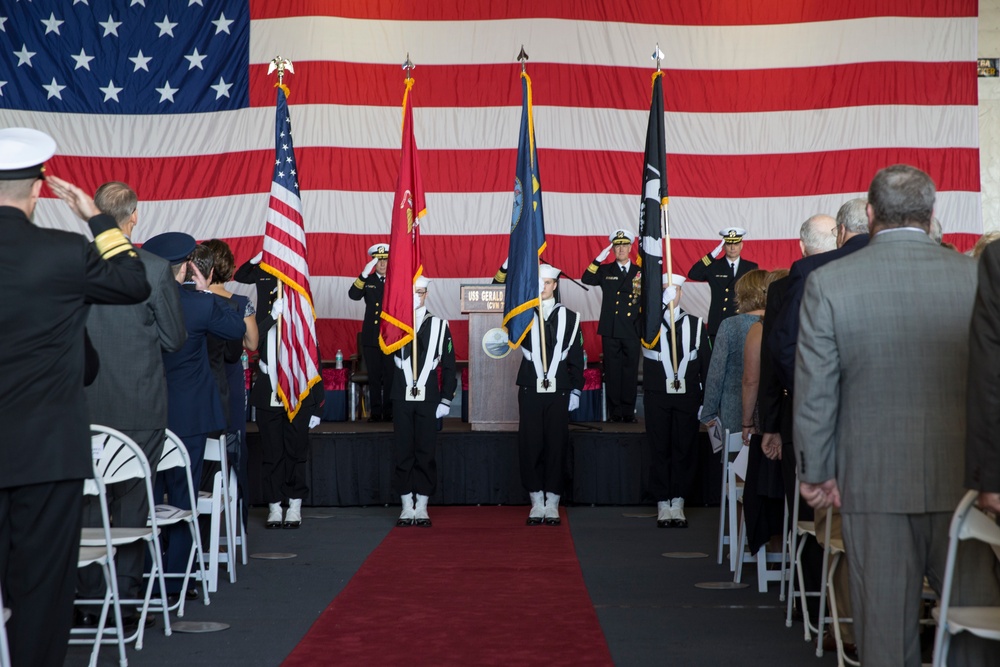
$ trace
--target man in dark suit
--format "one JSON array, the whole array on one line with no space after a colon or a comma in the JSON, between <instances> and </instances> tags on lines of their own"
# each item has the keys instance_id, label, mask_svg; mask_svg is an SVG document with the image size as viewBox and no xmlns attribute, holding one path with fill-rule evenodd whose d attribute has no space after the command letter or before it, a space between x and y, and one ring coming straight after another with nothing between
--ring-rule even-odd
<instances>
[{"instance_id":1,"label":"man in dark suit","mask_svg":"<svg viewBox=\"0 0 1000 667\"><path fill-rule=\"evenodd\" d=\"M355 301L365 300L366 308L361 333L361 350L368 372L368 386L371 406L369 422L392 422L392 411L391 392L393 375L391 357L382 352L379 342L380 323L389 245L385 244L375 244L368 249L371 259L349 289L349 297Z\"/></svg>"},{"instance_id":2,"label":"man in dark suit","mask_svg":"<svg viewBox=\"0 0 1000 667\"><path fill-rule=\"evenodd\" d=\"M850 584L861 662L866 665L921 665L919 599L925 577L940 596L952 513L965 492L963 449L955 444L965 440L969 326L976 294L976 265L973 260L935 243L927 234L935 200L935 186L927 174L905 164L879 170L869 188L867 209L872 239L864 249L815 270L807 280L802 300L795 369L794 440L803 498L818 511L841 506L844 542L850 562ZM996 559L988 545L970 540L959 546L953 603L960 606L1000 606L1000 584L993 573ZM961 632L951 640L953 665L1000 665L1000 644Z\"/></svg>"},{"instance_id":3,"label":"man in dark suit","mask_svg":"<svg viewBox=\"0 0 1000 667\"><path fill-rule=\"evenodd\" d=\"M838 211L836 219L836 249L825 252L807 254L803 251L804 257L793 264L788 277L788 286L785 302L774 326L774 331L769 341L765 340L765 344L769 344L782 381L790 393L794 383L796 344L799 326L799 313L806 280L812 271L833 261L851 254L867 245L869 238L868 234L867 199L857 198L844 203Z\"/></svg>"},{"instance_id":4,"label":"man in dark suit","mask_svg":"<svg viewBox=\"0 0 1000 667\"><path fill-rule=\"evenodd\" d=\"M602 289L602 304L597 333L602 337L603 366L609 422L636 422L635 412L640 354L639 325L640 305L639 301L640 289L639 268L629 260L634 234L620 228L609 236L610 244L589 265L583 274L582 281L585 285L598 286ZM601 264L614 251L615 261L608 264Z\"/></svg>"},{"instance_id":5,"label":"man in dark suit","mask_svg":"<svg viewBox=\"0 0 1000 667\"><path fill-rule=\"evenodd\" d=\"M437 474L435 457L437 420L448 415L457 384L454 349L448 322L431 314L424 305L430 280L421 275L414 283L414 328L417 332L417 357L414 365L412 343L407 344L393 354L396 377L393 382L394 420L394 461L393 488L401 496L402 510L396 526L432 526L427 510L428 498L436 492ZM441 385L437 382L440 368Z\"/></svg>"},{"instance_id":6,"label":"man in dark suit","mask_svg":"<svg viewBox=\"0 0 1000 667\"><path fill-rule=\"evenodd\" d=\"M737 314L735 282L746 273L758 268L757 264L751 261L742 259L743 238L747 233L745 229L729 226L718 233L724 238L714 250L697 261L688 272L688 279L693 281L708 282L711 292L711 299L708 323L708 334L713 343L719 327L723 319ZM725 249L725 256L718 259L713 258Z\"/></svg>"},{"instance_id":7,"label":"man in dark suit","mask_svg":"<svg viewBox=\"0 0 1000 667\"><path fill-rule=\"evenodd\" d=\"M92 423L109 426L125 433L141 447L154 474L162 450L167 422L167 392L162 353L177 351L187 337L176 284L167 261L141 248L138 252L152 291L143 303L127 306L94 305L90 310L87 327L101 360L100 371L95 382L85 390ZM108 487L109 507L113 523L119 527L145 527L149 511L144 484L133 480ZM100 210L114 219L126 238L130 238L138 219L138 200L135 192L125 183L111 182L101 186L95 194L95 203ZM118 547L116 564L119 592L123 598L139 599L146 550L143 542ZM98 600L103 597L105 584L99 567L93 565L80 573L78 597ZM100 509L96 502L85 503L85 526L101 526Z\"/></svg>"},{"instance_id":8,"label":"man in dark suit","mask_svg":"<svg viewBox=\"0 0 1000 667\"><path fill-rule=\"evenodd\" d=\"M188 259L196 247L195 238L179 232L167 232L150 238L142 247L170 263L188 337L180 350L163 354L168 399L167 426L183 441L191 460L191 475L193 480L201 480L206 440L225 431L227 421L218 386L210 369L206 338L211 334L223 339L238 339L243 337L246 329L242 316L208 291L209 282ZM172 573L185 573L191 546L190 530L184 524L166 528L164 571ZM171 504L181 509L191 509L184 470L172 469L157 475L157 498L165 492ZM167 579L168 596L176 596L183 581L179 579Z\"/></svg>"},{"instance_id":9,"label":"man in dark suit","mask_svg":"<svg viewBox=\"0 0 1000 667\"><path fill-rule=\"evenodd\" d=\"M978 505L1000 515L1000 409L1000 242L987 245L979 260L979 281L970 334L968 395L967 408L968 430L966 452L965 486L980 491Z\"/></svg>"},{"instance_id":10,"label":"man in dark suit","mask_svg":"<svg viewBox=\"0 0 1000 667\"><path fill-rule=\"evenodd\" d=\"M81 522L82 480L93 476L88 414L84 391L84 329L88 304L107 303L131 304L147 299L150 291L140 259L111 217L101 214L91 198L76 186L44 173L43 163L55 153L56 144L50 136L32 129L12 128L0 130L0 281L5 297L0 303L0 326L5 340L0 349L0 422L5 430L0 443L0 581L5 603L13 612L6 626L14 665L62 665L72 621ZM44 182L87 223L95 237L93 245L81 234L39 228L31 222Z\"/></svg>"},{"instance_id":11,"label":"man in dark suit","mask_svg":"<svg viewBox=\"0 0 1000 667\"><path fill-rule=\"evenodd\" d=\"M673 274L672 286L667 286L665 274L662 298L664 311L656 344L652 349L643 349L644 389L647 434L652 453L649 490L657 501L657 527L687 527L688 523L684 512L685 500L692 490L697 466L697 444L700 427L698 416L707 377L710 353L706 330L702 319L689 314L679 307L685 277ZM676 343L676 367L672 343Z\"/></svg>"}]
</instances>

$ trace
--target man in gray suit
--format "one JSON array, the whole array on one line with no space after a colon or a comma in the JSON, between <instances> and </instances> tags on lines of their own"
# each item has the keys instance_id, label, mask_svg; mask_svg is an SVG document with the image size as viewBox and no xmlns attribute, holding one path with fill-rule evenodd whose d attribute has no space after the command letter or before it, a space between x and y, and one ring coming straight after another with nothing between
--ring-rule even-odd
<instances>
[{"instance_id":1,"label":"man in gray suit","mask_svg":"<svg viewBox=\"0 0 1000 667\"><path fill-rule=\"evenodd\" d=\"M153 476L163 446L167 421L167 395L162 353L177 351L187 338L176 285L168 262L140 248L139 253L152 292L144 302L127 306L92 306L87 321L87 329L100 358L100 369L95 382L86 389L91 422L115 428L132 438L142 449L149 461ZM109 487L110 511L116 526L146 526L149 511L144 485L136 480ZM102 212L112 216L126 237L130 237L138 218L136 193L125 183L108 182L97 190L93 201ZM123 598L139 598L146 547L140 543L118 547L117 571L119 592ZM79 597L103 597L103 578L98 571L81 573ZM88 507L85 525L101 525L97 507Z\"/></svg>"},{"instance_id":2,"label":"man in gray suit","mask_svg":"<svg viewBox=\"0 0 1000 667\"><path fill-rule=\"evenodd\" d=\"M941 590L951 514L963 495L966 384L968 329L976 288L976 266L972 260L934 243L928 236L936 189L927 174L903 164L880 170L870 185L867 210L872 238L867 247L818 269L808 277L802 303L795 369L794 438L803 496L817 511L832 506L842 507L844 540L850 561L850 585L860 657L865 666L921 665L918 616L924 574L937 592ZM1000 605L1000 588L991 573L993 556L989 549L972 543L961 549L954 604ZM964 632L953 640L952 664L1000 664L1000 643L983 641Z\"/></svg>"}]
</instances>

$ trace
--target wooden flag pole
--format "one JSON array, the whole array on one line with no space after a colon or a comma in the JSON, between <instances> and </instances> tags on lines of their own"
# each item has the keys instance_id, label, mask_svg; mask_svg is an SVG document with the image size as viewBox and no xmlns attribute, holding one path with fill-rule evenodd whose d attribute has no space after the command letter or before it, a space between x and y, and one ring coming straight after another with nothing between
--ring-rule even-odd
<instances>
[{"instance_id":1,"label":"wooden flag pole","mask_svg":"<svg viewBox=\"0 0 1000 667\"><path fill-rule=\"evenodd\" d=\"M413 332L411 344L412 345L411 354L413 385L411 389L415 397L417 393L418 364L417 360L418 350L418 343L417 338L419 329L417 325L417 316L416 312L418 308L414 307L412 320L413 324Z\"/></svg>"},{"instance_id":2,"label":"wooden flag pole","mask_svg":"<svg viewBox=\"0 0 1000 667\"><path fill-rule=\"evenodd\" d=\"M539 321L539 332L541 348L543 374L547 382L548 364L544 313L542 303L540 289L539 291L538 317Z\"/></svg>"},{"instance_id":3,"label":"wooden flag pole","mask_svg":"<svg viewBox=\"0 0 1000 667\"><path fill-rule=\"evenodd\" d=\"M667 263L668 286L673 286L671 250L671 242L669 232L667 205L661 205L661 226L663 233L665 248L665 255ZM670 326L670 341L672 368L674 372L674 388L680 389L680 384L678 374L679 369L677 352L676 331L676 323L671 309ZM679 303L677 303L675 307L679 307Z\"/></svg>"}]
</instances>

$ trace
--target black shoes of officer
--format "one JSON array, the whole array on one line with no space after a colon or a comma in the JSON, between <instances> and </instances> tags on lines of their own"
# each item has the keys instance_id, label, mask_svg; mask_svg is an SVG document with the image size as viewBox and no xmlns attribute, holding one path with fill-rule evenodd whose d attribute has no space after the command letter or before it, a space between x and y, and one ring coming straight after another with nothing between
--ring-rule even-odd
<instances>
[{"instance_id":1,"label":"black shoes of officer","mask_svg":"<svg viewBox=\"0 0 1000 667\"><path fill-rule=\"evenodd\" d=\"M382 422L384 417L380 414L372 413L367 420L367 422L372 423Z\"/></svg>"}]
</instances>

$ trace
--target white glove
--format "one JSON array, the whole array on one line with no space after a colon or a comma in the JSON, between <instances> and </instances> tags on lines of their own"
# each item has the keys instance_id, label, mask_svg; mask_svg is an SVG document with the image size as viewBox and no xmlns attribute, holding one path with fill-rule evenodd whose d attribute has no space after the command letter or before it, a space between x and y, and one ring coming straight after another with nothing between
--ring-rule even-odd
<instances>
[{"instance_id":1,"label":"white glove","mask_svg":"<svg viewBox=\"0 0 1000 667\"><path fill-rule=\"evenodd\" d=\"M508 268L508 265L509 257L507 257L502 264L501 269L502 270L506 272Z\"/></svg>"},{"instance_id":2,"label":"white glove","mask_svg":"<svg viewBox=\"0 0 1000 667\"><path fill-rule=\"evenodd\" d=\"M718 258L722 251L725 245L725 241L721 241L717 247L710 253L713 258Z\"/></svg>"},{"instance_id":3,"label":"white glove","mask_svg":"<svg viewBox=\"0 0 1000 667\"><path fill-rule=\"evenodd\" d=\"M271 310L271 314L272 318L276 320L281 316L284 311L284 298L278 298L273 302Z\"/></svg>"},{"instance_id":4,"label":"white glove","mask_svg":"<svg viewBox=\"0 0 1000 667\"><path fill-rule=\"evenodd\" d=\"M580 402L580 397L574 393L570 393L569 399L568 410L572 412L573 411L579 408Z\"/></svg>"},{"instance_id":5,"label":"white glove","mask_svg":"<svg viewBox=\"0 0 1000 667\"><path fill-rule=\"evenodd\" d=\"M370 262L367 263L361 273L362 278L367 278L371 273L375 266L379 260L376 258L372 258Z\"/></svg>"},{"instance_id":6,"label":"white glove","mask_svg":"<svg viewBox=\"0 0 1000 667\"><path fill-rule=\"evenodd\" d=\"M260 263L262 259L262 251L261 251L250 260L250 263L255 265Z\"/></svg>"},{"instance_id":7,"label":"white glove","mask_svg":"<svg viewBox=\"0 0 1000 667\"><path fill-rule=\"evenodd\" d=\"M600 254L599 253L595 259L595 263L600 263L607 259L611 252L613 248L613 244L609 244L604 250L602 250Z\"/></svg>"},{"instance_id":8,"label":"white glove","mask_svg":"<svg viewBox=\"0 0 1000 667\"><path fill-rule=\"evenodd\" d=\"M675 300L677 295L677 290L676 285L670 285L663 289L662 303L666 306Z\"/></svg>"},{"instance_id":9,"label":"white glove","mask_svg":"<svg viewBox=\"0 0 1000 667\"><path fill-rule=\"evenodd\" d=\"M314 415L310 417L308 429L312 429L319 425L322 419L318 416Z\"/></svg>"},{"instance_id":10,"label":"white glove","mask_svg":"<svg viewBox=\"0 0 1000 667\"><path fill-rule=\"evenodd\" d=\"M437 407L435 416L439 419L447 416L450 412L450 406L449 406L442 402Z\"/></svg>"}]
</instances>

